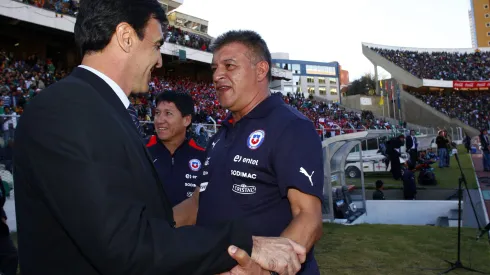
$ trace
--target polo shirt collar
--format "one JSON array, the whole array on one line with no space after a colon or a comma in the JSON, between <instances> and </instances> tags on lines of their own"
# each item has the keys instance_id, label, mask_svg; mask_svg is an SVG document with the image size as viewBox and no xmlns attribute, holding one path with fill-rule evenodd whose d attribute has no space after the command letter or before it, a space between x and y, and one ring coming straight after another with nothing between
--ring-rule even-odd
<instances>
[{"instance_id":1,"label":"polo shirt collar","mask_svg":"<svg viewBox=\"0 0 490 275\"><path fill-rule=\"evenodd\" d=\"M273 94L269 96L264 100L260 103L246 115L241 119L250 119L263 118L267 116L276 107L284 104L284 102L280 93L276 94ZM223 124L224 125L228 127L231 127L233 123L233 118L231 112L224 121Z\"/></svg>"}]
</instances>

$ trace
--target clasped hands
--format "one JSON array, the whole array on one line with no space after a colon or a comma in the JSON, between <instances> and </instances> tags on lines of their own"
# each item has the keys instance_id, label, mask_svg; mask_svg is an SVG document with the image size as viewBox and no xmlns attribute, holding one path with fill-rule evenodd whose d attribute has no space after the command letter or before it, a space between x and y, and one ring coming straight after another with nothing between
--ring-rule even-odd
<instances>
[{"instance_id":1,"label":"clasped hands","mask_svg":"<svg viewBox=\"0 0 490 275\"><path fill-rule=\"evenodd\" d=\"M286 238L276 237L257 237L253 236L253 247L251 255L250 255L245 251L235 246L231 246L227 249L230 256L237 261L238 265L229 271L219 275L269 275L273 272L276 272L281 275L295 275L301 268L301 264L306 260L306 249L297 243Z\"/></svg>"}]
</instances>

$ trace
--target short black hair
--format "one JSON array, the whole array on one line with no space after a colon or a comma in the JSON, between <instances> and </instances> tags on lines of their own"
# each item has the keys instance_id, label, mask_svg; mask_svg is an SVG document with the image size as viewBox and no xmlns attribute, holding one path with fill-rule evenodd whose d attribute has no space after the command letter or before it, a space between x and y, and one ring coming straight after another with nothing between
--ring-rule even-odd
<instances>
[{"instance_id":1,"label":"short black hair","mask_svg":"<svg viewBox=\"0 0 490 275\"><path fill-rule=\"evenodd\" d=\"M192 120L194 113L194 102L191 95L187 93L183 92L167 91L163 91L157 95L155 102L157 107L160 102L170 102L174 103L177 108L181 113L183 117L190 115Z\"/></svg>"},{"instance_id":2,"label":"short black hair","mask_svg":"<svg viewBox=\"0 0 490 275\"><path fill-rule=\"evenodd\" d=\"M76 22L74 28L75 41L82 56L88 53L101 51L108 45L116 29L117 25L122 22L126 22L134 28L140 40L143 40L145 28L148 22L152 18L157 19L162 25L168 22L164 9L157 0L82 0L80 2Z\"/></svg>"},{"instance_id":3,"label":"short black hair","mask_svg":"<svg viewBox=\"0 0 490 275\"><path fill-rule=\"evenodd\" d=\"M239 43L245 45L255 56L260 61L266 61L269 66L269 70L267 76L269 81L273 80L271 71L272 67L272 61L271 54L265 41L258 33L250 30L231 30L221 35L214 40L210 47L210 49L213 53L217 51L222 48L222 47L231 43Z\"/></svg>"},{"instance_id":4,"label":"short black hair","mask_svg":"<svg viewBox=\"0 0 490 275\"><path fill-rule=\"evenodd\" d=\"M383 181L379 180L378 179L375 183L376 187L376 189L378 189L382 188L384 184Z\"/></svg>"}]
</instances>

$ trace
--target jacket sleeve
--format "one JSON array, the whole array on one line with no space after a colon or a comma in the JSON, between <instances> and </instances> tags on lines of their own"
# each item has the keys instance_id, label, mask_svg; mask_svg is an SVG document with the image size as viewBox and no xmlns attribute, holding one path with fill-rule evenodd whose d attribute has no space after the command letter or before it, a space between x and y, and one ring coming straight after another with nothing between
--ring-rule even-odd
<instances>
[{"instance_id":1,"label":"jacket sleeve","mask_svg":"<svg viewBox=\"0 0 490 275\"><path fill-rule=\"evenodd\" d=\"M67 96L62 104L47 106L35 104L26 110L25 117L21 120L16 138L17 146L24 149L17 154L21 159L16 165L18 175L29 175L25 181L32 185L56 219L86 259L102 274L136 274L216 274L230 269L237 264L227 253L228 246L233 244L251 253L252 245L252 236L235 221L210 228L200 227L188 227L174 228L168 220L157 218L147 209L145 199L138 199L127 187L138 183L134 181L135 176L128 171L128 167L119 167L116 162L106 162L99 160L93 150L110 141L104 140L104 133L99 130L104 128L104 116L97 114L100 110L87 108L88 104L79 98Z\"/></svg>"}]
</instances>

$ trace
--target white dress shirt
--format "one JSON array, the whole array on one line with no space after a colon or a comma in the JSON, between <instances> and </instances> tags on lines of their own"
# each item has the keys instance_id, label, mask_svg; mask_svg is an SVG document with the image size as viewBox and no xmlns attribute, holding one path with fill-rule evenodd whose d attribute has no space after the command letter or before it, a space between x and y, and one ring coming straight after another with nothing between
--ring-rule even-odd
<instances>
[{"instance_id":1,"label":"white dress shirt","mask_svg":"<svg viewBox=\"0 0 490 275\"><path fill-rule=\"evenodd\" d=\"M84 65L79 65L78 67L85 69L97 75L98 76L108 84L116 94L124 105L126 109L129 107L130 102L127 96L126 95L117 83L116 83L106 75L99 71L91 67Z\"/></svg>"}]
</instances>

